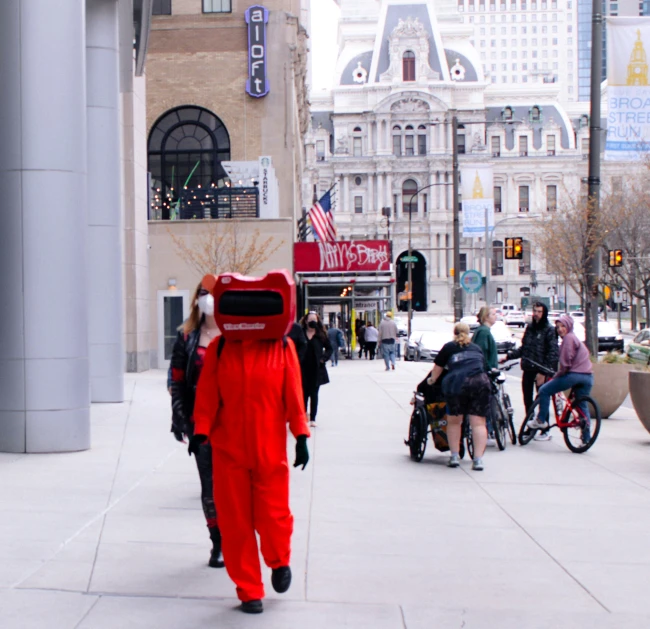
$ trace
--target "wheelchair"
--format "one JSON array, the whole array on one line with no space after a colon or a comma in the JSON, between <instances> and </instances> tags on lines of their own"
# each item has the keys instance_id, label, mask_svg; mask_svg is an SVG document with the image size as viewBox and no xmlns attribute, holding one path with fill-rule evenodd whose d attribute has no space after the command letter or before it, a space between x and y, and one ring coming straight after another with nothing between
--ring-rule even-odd
<instances>
[{"instance_id":1,"label":"wheelchair","mask_svg":"<svg viewBox=\"0 0 650 629\"><path fill-rule=\"evenodd\" d=\"M411 460L419 463L423 458L425 453L429 435L430 433L435 447L440 452L449 452L449 446L447 436L446 404L438 395L428 400L422 392L416 391L414 395L414 409L410 419L408 439L403 442L409 447ZM470 453L473 448L471 436L471 430L467 421L463 421L461 440L459 453L460 459L464 458L467 443Z\"/></svg>"}]
</instances>

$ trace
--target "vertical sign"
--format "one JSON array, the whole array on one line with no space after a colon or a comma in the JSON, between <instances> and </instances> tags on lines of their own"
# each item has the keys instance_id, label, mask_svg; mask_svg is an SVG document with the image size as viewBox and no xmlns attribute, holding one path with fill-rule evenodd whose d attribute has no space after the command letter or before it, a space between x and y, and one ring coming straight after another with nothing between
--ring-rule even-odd
<instances>
[{"instance_id":1,"label":"vertical sign","mask_svg":"<svg viewBox=\"0 0 650 629\"><path fill-rule=\"evenodd\" d=\"M266 34L269 12L265 7L257 5L248 8L245 13L245 18L248 25L248 76L246 90L250 96L258 98L268 95L269 89L266 68L266 55L267 39Z\"/></svg>"},{"instance_id":2,"label":"vertical sign","mask_svg":"<svg viewBox=\"0 0 650 629\"><path fill-rule=\"evenodd\" d=\"M462 167L461 174L462 211L463 221L463 237L473 237L484 236L486 230L485 221L487 212L488 225L489 229L494 229L494 206L493 169L491 164L468 164Z\"/></svg>"},{"instance_id":3,"label":"vertical sign","mask_svg":"<svg viewBox=\"0 0 650 629\"><path fill-rule=\"evenodd\" d=\"M608 106L607 133L605 152L605 159L613 161L639 160L650 151L650 85L648 51L650 47L650 17L607 17L607 70L608 86L607 90Z\"/></svg>"}]
</instances>

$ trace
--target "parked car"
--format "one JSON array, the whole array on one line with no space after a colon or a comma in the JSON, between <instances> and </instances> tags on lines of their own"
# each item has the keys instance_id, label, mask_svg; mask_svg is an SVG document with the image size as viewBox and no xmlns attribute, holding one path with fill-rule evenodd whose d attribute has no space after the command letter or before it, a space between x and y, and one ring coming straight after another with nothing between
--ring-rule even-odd
<instances>
[{"instance_id":1,"label":"parked car","mask_svg":"<svg viewBox=\"0 0 650 629\"><path fill-rule=\"evenodd\" d=\"M472 315L467 315L461 318L460 322L468 324L471 332L475 330L479 325L476 313Z\"/></svg>"},{"instance_id":2,"label":"parked car","mask_svg":"<svg viewBox=\"0 0 650 629\"><path fill-rule=\"evenodd\" d=\"M628 345L626 352L628 359L635 363L640 363L646 365L650 365L650 330L646 329L639 332Z\"/></svg>"},{"instance_id":3,"label":"parked car","mask_svg":"<svg viewBox=\"0 0 650 629\"><path fill-rule=\"evenodd\" d=\"M526 323L526 319L524 313L518 310L509 310L505 312L503 320L507 326L512 326L525 327Z\"/></svg>"},{"instance_id":4,"label":"parked car","mask_svg":"<svg viewBox=\"0 0 650 629\"><path fill-rule=\"evenodd\" d=\"M573 311L569 313L571 317L572 317L577 321L584 322L586 318L585 313L582 311Z\"/></svg>"},{"instance_id":5,"label":"parked car","mask_svg":"<svg viewBox=\"0 0 650 629\"><path fill-rule=\"evenodd\" d=\"M598 321L598 351L624 351L624 339L616 323L612 321Z\"/></svg>"},{"instance_id":6,"label":"parked car","mask_svg":"<svg viewBox=\"0 0 650 629\"><path fill-rule=\"evenodd\" d=\"M497 347L497 353L504 353L518 347L519 343L514 334L503 321L498 321L493 324L490 330L495 340Z\"/></svg>"},{"instance_id":7,"label":"parked car","mask_svg":"<svg viewBox=\"0 0 650 629\"><path fill-rule=\"evenodd\" d=\"M400 318L396 318L395 321L398 331L398 337L406 337L408 334L408 324L407 320Z\"/></svg>"},{"instance_id":8,"label":"parked car","mask_svg":"<svg viewBox=\"0 0 650 629\"><path fill-rule=\"evenodd\" d=\"M433 361L439 352L443 345L451 340L450 334L446 331L430 332L427 331L422 333L417 343L415 359L416 361L425 360L429 360Z\"/></svg>"},{"instance_id":9,"label":"parked car","mask_svg":"<svg viewBox=\"0 0 650 629\"><path fill-rule=\"evenodd\" d=\"M417 351L417 345L423 332L412 332L410 337L404 346L404 361L411 361L415 360L416 355Z\"/></svg>"},{"instance_id":10,"label":"parked car","mask_svg":"<svg viewBox=\"0 0 650 629\"><path fill-rule=\"evenodd\" d=\"M555 310L551 310L548 314L548 321L554 325L555 323L564 313L563 311Z\"/></svg>"}]
</instances>

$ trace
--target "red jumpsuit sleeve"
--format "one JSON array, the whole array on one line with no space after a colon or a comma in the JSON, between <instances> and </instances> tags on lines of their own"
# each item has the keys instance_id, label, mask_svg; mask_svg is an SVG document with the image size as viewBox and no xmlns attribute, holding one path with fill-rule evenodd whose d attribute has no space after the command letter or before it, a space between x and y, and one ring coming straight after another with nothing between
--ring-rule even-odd
<instances>
[{"instance_id":1,"label":"red jumpsuit sleeve","mask_svg":"<svg viewBox=\"0 0 650 629\"><path fill-rule=\"evenodd\" d=\"M311 436L307 422L303 396L300 365L295 347L293 343L286 343L284 352L285 358L284 389L284 401L286 416L291 431L294 437L301 435Z\"/></svg>"},{"instance_id":2,"label":"red jumpsuit sleeve","mask_svg":"<svg viewBox=\"0 0 650 629\"><path fill-rule=\"evenodd\" d=\"M206 351L204 363L197 386L194 409L194 433L209 436L217 420L217 414L220 404L220 398L217 377L217 366L218 362L217 351L219 337L215 337L211 342Z\"/></svg>"}]
</instances>

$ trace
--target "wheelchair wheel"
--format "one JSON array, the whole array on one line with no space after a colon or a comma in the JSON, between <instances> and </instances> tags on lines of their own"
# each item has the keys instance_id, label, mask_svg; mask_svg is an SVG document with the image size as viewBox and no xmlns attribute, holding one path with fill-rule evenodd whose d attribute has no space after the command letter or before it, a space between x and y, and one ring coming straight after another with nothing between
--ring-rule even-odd
<instances>
[{"instance_id":1,"label":"wheelchair wheel","mask_svg":"<svg viewBox=\"0 0 650 629\"><path fill-rule=\"evenodd\" d=\"M408 443L410 451L410 455L412 460L417 462L421 461L425 453L427 443L428 429L428 423L425 408L416 408L412 414L409 429L409 439Z\"/></svg>"}]
</instances>

